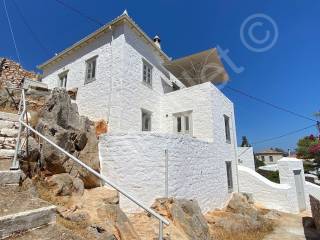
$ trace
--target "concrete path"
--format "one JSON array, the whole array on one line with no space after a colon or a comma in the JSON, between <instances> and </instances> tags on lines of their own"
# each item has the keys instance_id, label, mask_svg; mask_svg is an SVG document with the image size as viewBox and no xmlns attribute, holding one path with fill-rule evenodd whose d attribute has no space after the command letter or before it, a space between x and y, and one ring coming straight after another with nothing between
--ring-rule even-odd
<instances>
[{"instance_id":1,"label":"concrete path","mask_svg":"<svg viewBox=\"0 0 320 240\"><path fill-rule=\"evenodd\" d=\"M276 221L276 226L273 232L265 237L263 240L319 240L320 238L320 232L316 231L314 228L310 227L307 226L308 218L306 215L298 215L281 213L281 215ZM302 223L305 222L305 224Z\"/></svg>"}]
</instances>

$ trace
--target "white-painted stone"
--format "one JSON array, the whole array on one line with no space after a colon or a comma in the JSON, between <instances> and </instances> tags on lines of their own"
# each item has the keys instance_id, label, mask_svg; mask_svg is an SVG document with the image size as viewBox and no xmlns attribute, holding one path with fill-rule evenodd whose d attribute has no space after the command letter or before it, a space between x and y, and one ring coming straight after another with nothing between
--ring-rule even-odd
<instances>
[{"instance_id":1,"label":"white-painted stone","mask_svg":"<svg viewBox=\"0 0 320 240\"><path fill-rule=\"evenodd\" d=\"M8 128L11 129L9 128L13 128L15 127L14 122L6 120L0 120L0 129Z\"/></svg>"},{"instance_id":2,"label":"white-painted stone","mask_svg":"<svg viewBox=\"0 0 320 240\"><path fill-rule=\"evenodd\" d=\"M15 150L9 149L0 149L0 159L3 158L12 158L14 155Z\"/></svg>"},{"instance_id":3,"label":"white-painted stone","mask_svg":"<svg viewBox=\"0 0 320 240\"><path fill-rule=\"evenodd\" d=\"M102 161L102 173L113 181L123 189L127 191L148 206L152 204L156 198L165 197L166 182L165 179L166 172L165 163L166 159L165 150L168 150L168 192L169 196L198 200L201 209L205 212L214 208L223 206L229 195L227 182L225 158L217 150L215 144L195 139L185 135L175 135L152 133L150 134L141 133L137 134L120 134L104 135L100 141L100 158ZM121 196L120 201L121 207L127 211L132 212L141 210ZM233 178L234 184L234 189L237 190L237 182L235 174ZM229 159L235 161L231 156Z\"/></svg>"},{"instance_id":4,"label":"white-painted stone","mask_svg":"<svg viewBox=\"0 0 320 240\"><path fill-rule=\"evenodd\" d=\"M288 196L291 200L291 206L292 212L299 212L298 200L297 196L296 187L294 176L294 170L302 170L301 173L304 189L306 192L305 184L305 180L303 164L302 160L301 160L294 158L285 157L278 161L278 163L280 182L291 186L290 191L288 191ZM306 204L308 201L308 194L304 194L305 196Z\"/></svg>"},{"instance_id":5,"label":"white-painted stone","mask_svg":"<svg viewBox=\"0 0 320 240\"><path fill-rule=\"evenodd\" d=\"M253 148L251 147L238 147L237 150L238 161L239 165L247 167L253 170L255 170L255 164L254 159Z\"/></svg>"},{"instance_id":6,"label":"white-painted stone","mask_svg":"<svg viewBox=\"0 0 320 240\"><path fill-rule=\"evenodd\" d=\"M261 204L268 208L286 212L292 212L291 196L287 195L292 188L289 184L277 184L268 180L250 168L242 166L238 166L239 174L239 182L240 192L243 192L251 194L256 202Z\"/></svg>"},{"instance_id":7,"label":"white-painted stone","mask_svg":"<svg viewBox=\"0 0 320 240\"><path fill-rule=\"evenodd\" d=\"M13 129L3 128L5 129L0 129L0 136L9 137L17 137L18 133L18 129Z\"/></svg>"},{"instance_id":8,"label":"white-painted stone","mask_svg":"<svg viewBox=\"0 0 320 240\"><path fill-rule=\"evenodd\" d=\"M11 121L18 122L19 116L19 115L11 113L4 112L0 112L0 120L6 120Z\"/></svg>"},{"instance_id":9,"label":"white-painted stone","mask_svg":"<svg viewBox=\"0 0 320 240\"><path fill-rule=\"evenodd\" d=\"M171 182L169 192L176 196L183 196L189 198L204 194L203 198L199 197L200 206L205 211L217 206L221 206L227 197L225 162L231 160L233 173L234 189L237 189L236 146L236 133L233 103L220 91L209 82L187 88L174 76L164 68L162 59L151 45L147 43L128 24L120 24L111 31L106 32L86 46L75 51L56 63L44 68L43 80L50 88L57 87L60 72L68 71L67 89L78 88L77 100L80 115L85 115L94 120L101 119L108 120L108 137L102 138L100 145L100 159L104 167L103 173L120 184L120 186L138 195L138 198L149 205L153 202L155 197L163 197L163 155L165 148L169 150L170 159L178 159L169 163ZM193 138L174 135L173 114L185 111L192 111ZM96 80L84 85L86 66L86 60L97 55ZM142 127L141 110L149 110L152 114L151 133L140 135ZM152 87L143 83L143 61L147 61L152 67ZM230 118L231 141L227 143L225 133L224 114ZM172 93L169 86L174 81L181 89ZM138 149L132 148L132 138L136 142ZM154 135L155 133L164 134L171 134L170 137ZM157 184L161 184L162 188L158 189ZM177 149L170 148L170 145L177 147ZM197 165L198 161L204 164ZM128 134L122 137L122 133ZM155 144L154 148L149 144ZM193 178L191 173L196 174ZM208 186L212 191L208 191Z\"/></svg>"}]
</instances>

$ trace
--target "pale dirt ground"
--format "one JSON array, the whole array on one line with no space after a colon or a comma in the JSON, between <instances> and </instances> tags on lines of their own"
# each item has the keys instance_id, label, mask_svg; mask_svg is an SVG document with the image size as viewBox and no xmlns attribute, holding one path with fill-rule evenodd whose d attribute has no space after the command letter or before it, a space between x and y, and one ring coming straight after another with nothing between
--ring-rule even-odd
<instances>
[{"instance_id":1,"label":"pale dirt ground","mask_svg":"<svg viewBox=\"0 0 320 240\"><path fill-rule=\"evenodd\" d=\"M320 231L317 231L313 228L304 227L303 224L303 219L305 219L309 217L311 215L307 214L291 214L281 213L281 216L275 220L275 224L273 232L264 237L263 240L320 240Z\"/></svg>"}]
</instances>

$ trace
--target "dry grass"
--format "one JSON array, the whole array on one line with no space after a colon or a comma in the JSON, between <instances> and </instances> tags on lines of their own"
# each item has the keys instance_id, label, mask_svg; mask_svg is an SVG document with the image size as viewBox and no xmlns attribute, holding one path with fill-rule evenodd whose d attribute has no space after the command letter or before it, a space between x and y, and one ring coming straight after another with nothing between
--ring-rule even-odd
<instances>
[{"instance_id":1,"label":"dry grass","mask_svg":"<svg viewBox=\"0 0 320 240\"><path fill-rule=\"evenodd\" d=\"M272 231L264 231L246 232L227 232L223 229L215 229L214 232L212 232L213 239L220 240L262 240L265 236L271 232Z\"/></svg>"}]
</instances>

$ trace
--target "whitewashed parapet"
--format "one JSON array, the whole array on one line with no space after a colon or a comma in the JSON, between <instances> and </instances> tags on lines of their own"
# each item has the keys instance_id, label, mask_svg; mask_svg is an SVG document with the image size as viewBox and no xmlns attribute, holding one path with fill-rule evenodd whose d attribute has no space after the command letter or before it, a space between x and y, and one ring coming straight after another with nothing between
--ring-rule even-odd
<instances>
[{"instance_id":1,"label":"whitewashed parapet","mask_svg":"<svg viewBox=\"0 0 320 240\"><path fill-rule=\"evenodd\" d=\"M239 174L239 181L240 191L243 192L252 194L255 201L256 202L261 204L268 208L286 212L292 212L291 203L289 203L293 200L289 198L288 193L292 188L287 184L278 184L270 181L259 174L253 170L247 167L242 166L238 166Z\"/></svg>"}]
</instances>

